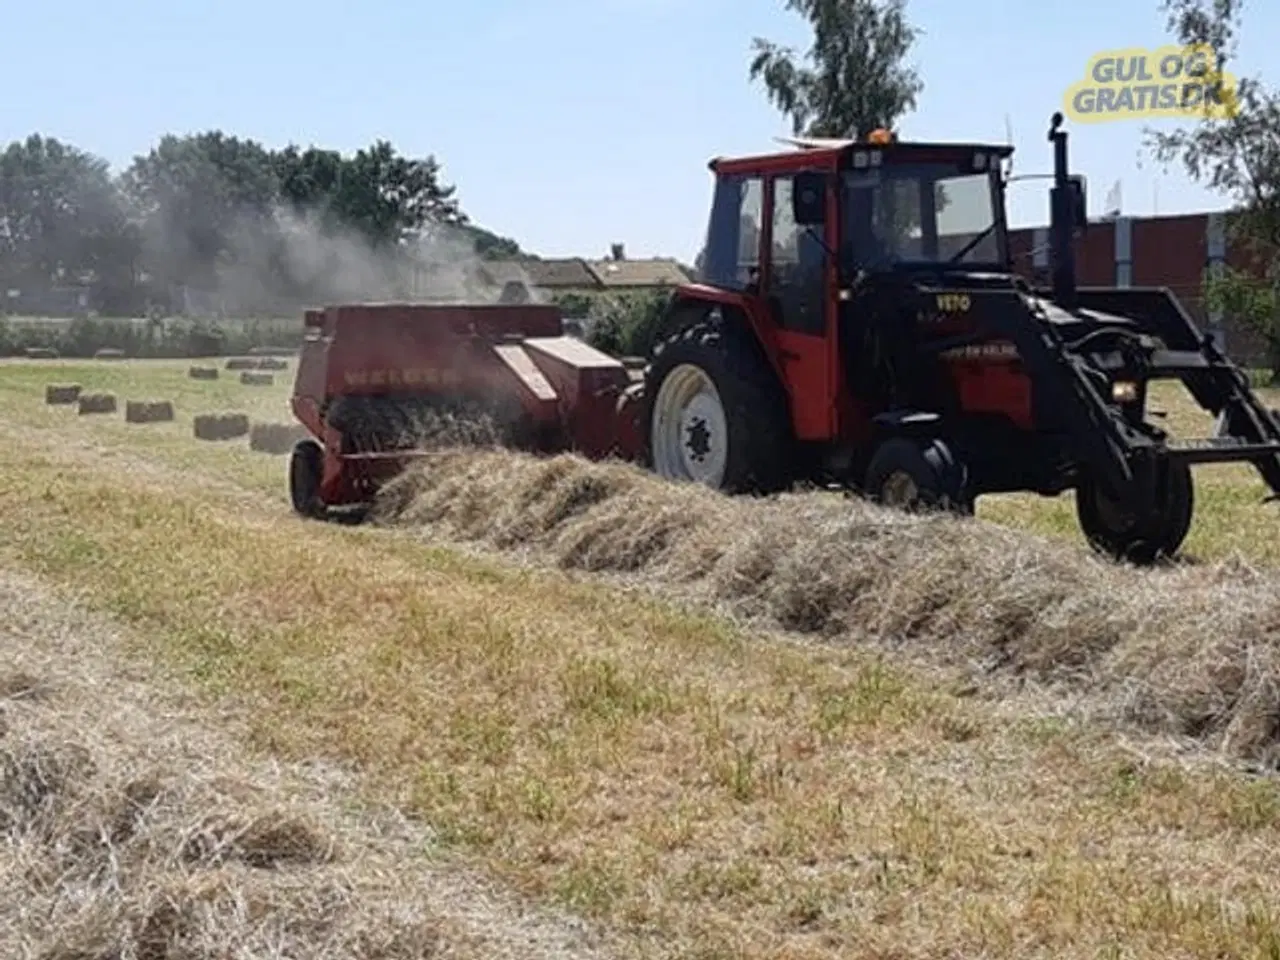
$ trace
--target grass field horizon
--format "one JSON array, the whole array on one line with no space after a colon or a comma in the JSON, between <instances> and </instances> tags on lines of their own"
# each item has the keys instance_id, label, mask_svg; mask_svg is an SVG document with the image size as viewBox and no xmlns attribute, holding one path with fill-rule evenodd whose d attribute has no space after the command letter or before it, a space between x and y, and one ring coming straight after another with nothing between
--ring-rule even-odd
<instances>
[{"instance_id":1,"label":"grass field horizon","mask_svg":"<svg viewBox=\"0 0 1280 960\"><path fill-rule=\"evenodd\" d=\"M1199 512L1186 550L1199 562L1159 573L1122 570L1093 559L1075 534L1070 499L991 498L974 526L887 525L852 503L844 520L802 498L759 509L690 491L664 491L621 467L454 458L432 478L409 478L391 529L306 523L288 514L284 458L249 451L243 441L204 444L190 436L193 415L236 408L261 421L287 422L292 363L271 388L189 380L186 362L41 362L0 365L0 424L10 455L0 465L0 558L132 631L121 655L173 671L209 710L235 704L247 714L242 741L250 755L350 765L367 801L390 801L429 825L454 857L533 901L571 911L612 936L618 955L723 957L1104 956L1270 956L1280 948L1280 895L1274 891L1280 796L1271 778L1247 776L1220 762L1271 736L1277 521L1246 467L1197 471ZM1148 692L1177 691L1165 710L1216 710L1227 721L1212 743L1151 726L1093 722L1081 678L1137 676ZM43 387L68 381L130 399L173 399L176 421L145 426L43 405ZM778 542L777 553L716 531L746 519ZM1176 396L1162 397L1177 432L1207 432ZM789 633L748 616L754 608L821 627ZM1121 617L1098 624L1099 591L1119 585ZM1140 623L1147 605L1180 596L1165 622ZM696 537L675 524L693 508L708 514ZM757 589L698 571L730 569L770 588ZM840 577L857 568L876 578L850 594ZM984 660L998 649L1025 660L1019 671ZM566 515L556 497L586 491L585 502ZM852 543L843 567L830 561L840 536ZM810 528L816 553L796 550L797 533ZM985 597L958 589L968 569ZM623 550L651 558L627 570ZM624 546L600 546L612 529Z\"/></svg>"}]
</instances>

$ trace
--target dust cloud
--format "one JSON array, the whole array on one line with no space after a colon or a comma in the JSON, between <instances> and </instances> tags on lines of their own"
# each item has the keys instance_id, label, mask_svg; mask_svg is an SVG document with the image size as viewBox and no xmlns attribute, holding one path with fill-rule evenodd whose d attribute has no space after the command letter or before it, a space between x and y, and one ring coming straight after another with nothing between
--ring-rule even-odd
<instances>
[{"instance_id":1,"label":"dust cloud","mask_svg":"<svg viewBox=\"0 0 1280 960\"><path fill-rule=\"evenodd\" d=\"M242 214L224 233L225 247L215 266L196 285L196 296L226 315L291 315L307 307L341 302L491 303L518 295L533 301L543 299L518 263L484 261L467 230L450 224L430 224L396 244L375 247L363 235L318 213L278 206L265 213ZM186 271L171 259L183 256L185 244L162 227L152 229L149 244L165 252L179 275Z\"/></svg>"}]
</instances>

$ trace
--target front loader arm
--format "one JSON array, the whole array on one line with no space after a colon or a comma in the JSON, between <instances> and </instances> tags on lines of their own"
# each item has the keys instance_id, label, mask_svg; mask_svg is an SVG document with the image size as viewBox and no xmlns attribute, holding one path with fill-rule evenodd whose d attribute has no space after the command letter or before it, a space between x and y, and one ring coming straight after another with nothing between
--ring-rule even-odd
<instances>
[{"instance_id":1,"label":"front loader arm","mask_svg":"<svg viewBox=\"0 0 1280 960\"><path fill-rule=\"evenodd\" d=\"M1125 501L1140 502L1145 498L1135 484L1154 489L1156 477L1154 469L1160 436L1157 431L1131 423L1109 401L1107 375L1071 349L1039 304L1015 291L985 291L975 295L974 315L979 329L978 339L1001 339L1013 343L1032 383L1037 411L1046 411L1071 439L1074 460L1088 464L1091 470L1107 489Z\"/></svg>"}]
</instances>

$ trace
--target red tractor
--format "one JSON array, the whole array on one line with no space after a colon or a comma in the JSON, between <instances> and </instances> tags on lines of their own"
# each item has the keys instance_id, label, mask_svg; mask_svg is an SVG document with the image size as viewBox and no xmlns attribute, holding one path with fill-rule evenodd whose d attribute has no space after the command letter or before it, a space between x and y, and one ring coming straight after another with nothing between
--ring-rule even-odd
<instances>
[{"instance_id":1,"label":"red tractor","mask_svg":"<svg viewBox=\"0 0 1280 960\"><path fill-rule=\"evenodd\" d=\"M526 450L636 459L666 479L700 482L729 493L769 493L803 482L840 486L900 508L941 508L969 514L981 494L1030 490L1049 496L1074 488L1082 530L1099 552L1145 563L1178 551L1194 512L1191 463L1250 461L1272 489L1280 492L1280 422L1257 401L1244 374L1221 353L1166 289L1075 288L1073 235L1086 227L1084 183L1069 174L1060 113L1048 136L1055 146L1055 182L1051 192L1053 288L1033 288L1011 270L1004 203L1006 146L898 142L882 131L863 141L799 141L787 152L711 162L716 182L699 281L674 290L642 373L564 333L556 309L527 303L478 307L350 306L312 312L295 392L295 411L319 440L299 444L291 473L295 505L303 514L370 500L380 484L419 452L410 421L424 412L482 411L502 425L507 442ZM1175 442L1145 415L1148 382L1177 377L1222 426L1212 439Z\"/></svg>"}]
</instances>

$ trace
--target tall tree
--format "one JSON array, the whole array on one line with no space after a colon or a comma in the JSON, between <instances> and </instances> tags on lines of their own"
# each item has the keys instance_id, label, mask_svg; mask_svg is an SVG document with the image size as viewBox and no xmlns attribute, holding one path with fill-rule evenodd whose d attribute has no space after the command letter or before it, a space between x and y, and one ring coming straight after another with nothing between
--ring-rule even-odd
<instances>
[{"instance_id":1,"label":"tall tree","mask_svg":"<svg viewBox=\"0 0 1280 960\"><path fill-rule=\"evenodd\" d=\"M1229 241L1250 262L1248 270L1230 269L1207 279L1205 293L1210 306L1228 312L1256 327L1271 346L1273 374L1280 372L1280 94L1254 78L1240 77L1232 90L1222 87L1222 75L1234 59L1244 0L1163 0L1161 7L1168 17L1168 27L1181 44L1205 44L1213 50L1219 76L1207 78L1218 86L1220 99L1234 107L1227 113L1205 110L1191 127L1167 133L1149 133L1149 142L1158 161L1166 166L1179 161L1192 178L1225 195L1232 205L1226 221Z\"/></svg>"},{"instance_id":2,"label":"tall tree","mask_svg":"<svg viewBox=\"0 0 1280 960\"><path fill-rule=\"evenodd\" d=\"M0 275L7 284L29 289L45 289L60 279L69 280L80 274L111 269L124 237L124 208L105 161L54 138L32 135L24 141L11 143L0 155Z\"/></svg>"},{"instance_id":3,"label":"tall tree","mask_svg":"<svg viewBox=\"0 0 1280 960\"><path fill-rule=\"evenodd\" d=\"M915 70L904 63L918 33L905 19L905 0L786 0L785 8L804 17L812 27L815 40L801 61L795 50L755 37L749 72L750 80L762 82L770 101L791 120L794 134L821 137L862 137L875 128L892 127L901 116L914 109L923 84Z\"/></svg>"}]
</instances>

